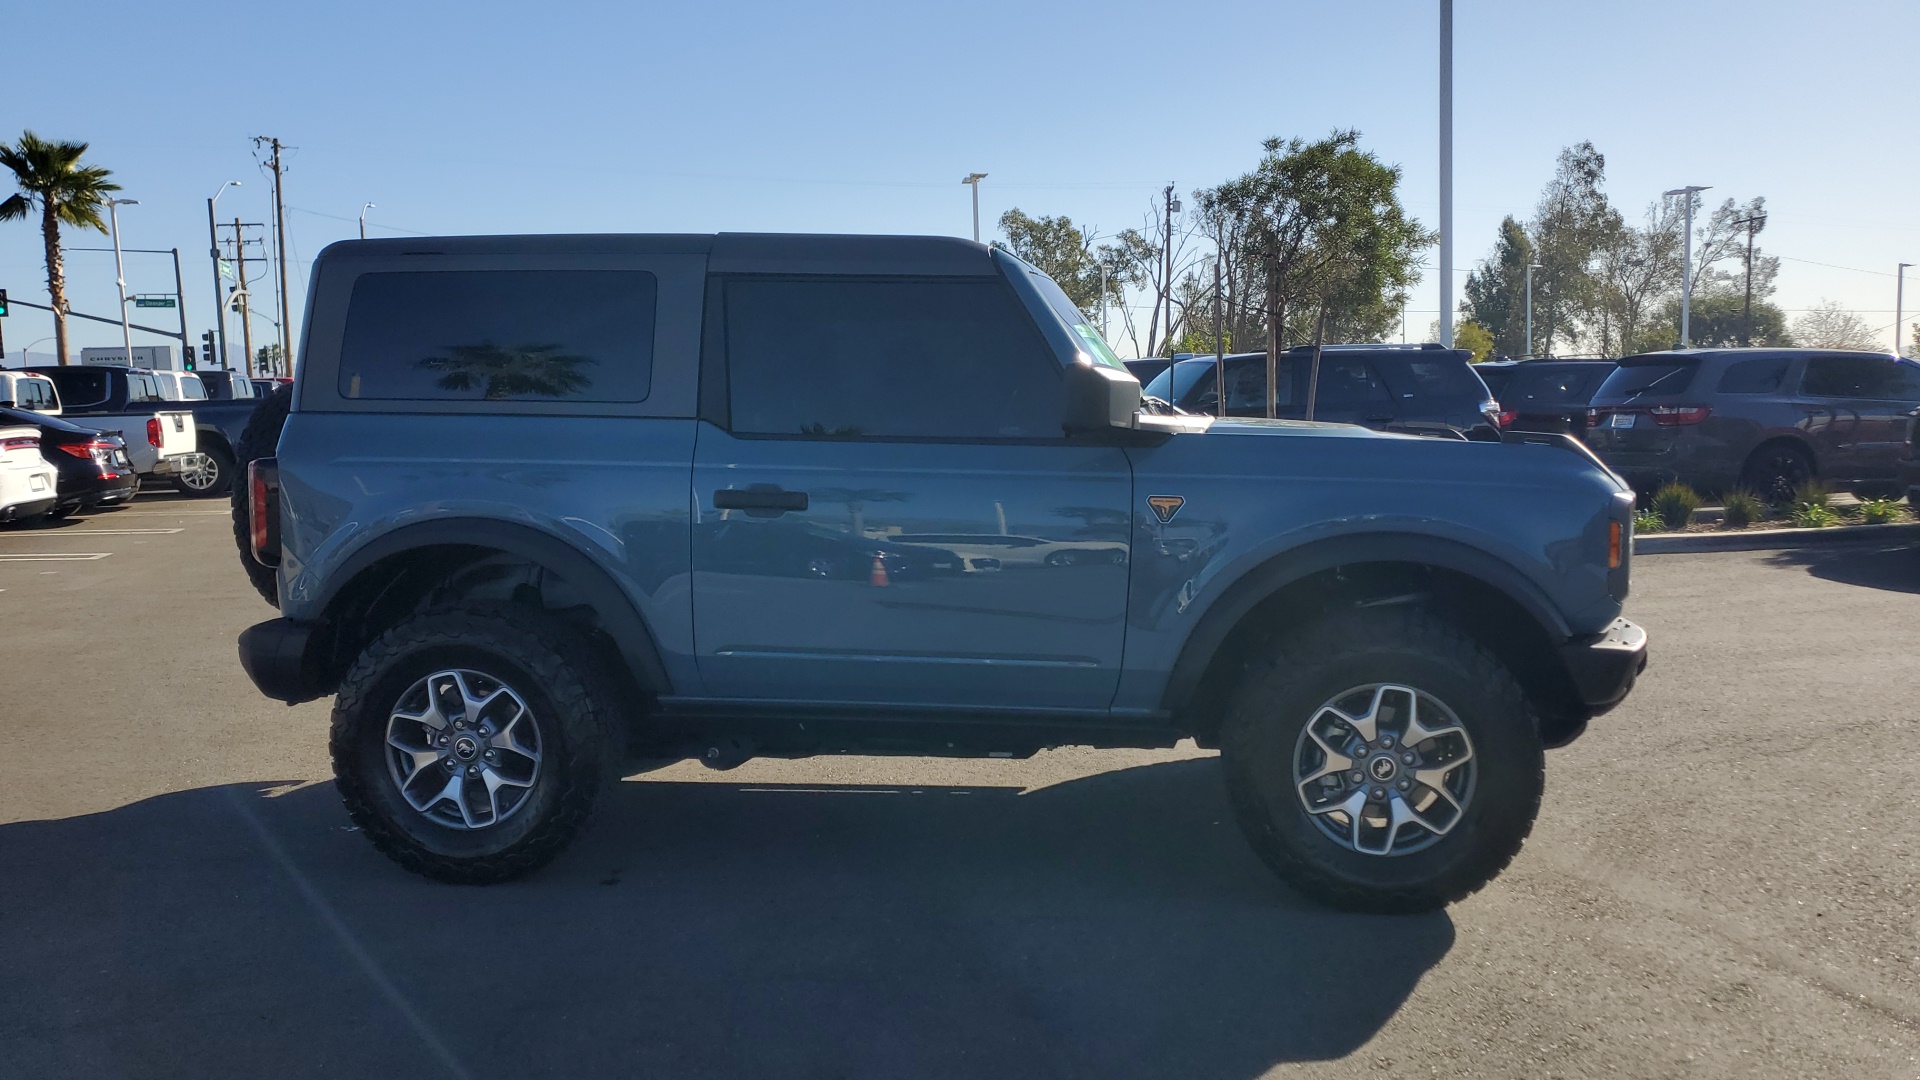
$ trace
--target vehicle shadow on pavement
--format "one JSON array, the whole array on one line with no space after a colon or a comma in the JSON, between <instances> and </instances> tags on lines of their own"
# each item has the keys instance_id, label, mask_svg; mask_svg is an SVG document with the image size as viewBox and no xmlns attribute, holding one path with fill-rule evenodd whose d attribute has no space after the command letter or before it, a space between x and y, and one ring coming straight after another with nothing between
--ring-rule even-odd
<instances>
[{"instance_id":1,"label":"vehicle shadow on pavement","mask_svg":"<svg viewBox=\"0 0 1920 1080\"><path fill-rule=\"evenodd\" d=\"M275 1076L1166 1077L1243 1080L1282 1062L1341 1057L1368 1041L1454 941L1446 915L1397 918L1334 914L1296 900L1249 853L1227 813L1215 758L1134 767L1044 789L763 785L635 780L619 784L591 836L532 880L484 888L437 885L400 871L351 831L330 785L236 785L170 794L94 816L0 826L0 1055L23 1076Z\"/></svg>"},{"instance_id":2,"label":"vehicle shadow on pavement","mask_svg":"<svg viewBox=\"0 0 1920 1080\"><path fill-rule=\"evenodd\" d=\"M1813 576L1839 583L1900 592L1920 592L1920 545L1911 544L1852 543L1823 547L1783 550L1774 553L1767 558L1768 565L1781 568L1803 567Z\"/></svg>"}]
</instances>

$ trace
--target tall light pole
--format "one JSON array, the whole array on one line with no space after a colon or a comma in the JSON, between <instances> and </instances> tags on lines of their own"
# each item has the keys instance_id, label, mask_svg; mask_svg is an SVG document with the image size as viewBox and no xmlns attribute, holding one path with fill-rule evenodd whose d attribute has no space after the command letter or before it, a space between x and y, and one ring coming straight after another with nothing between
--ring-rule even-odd
<instances>
[{"instance_id":1,"label":"tall light pole","mask_svg":"<svg viewBox=\"0 0 1920 1080\"><path fill-rule=\"evenodd\" d=\"M1534 270L1543 268L1541 264L1530 262L1526 267L1526 315L1525 319L1526 333L1526 356L1531 358L1534 354L1533 311L1532 277Z\"/></svg>"},{"instance_id":2,"label":"tall light pole","mask_svg":"<svg viewBox=\"0 0 1920 1080\"><path fill-rule=\"evenodd\" d=\"M973 240L977 243L980 239L979 205L978 192L979 182L986 178L988 174L981 172L973 172L963 179L962 184L972 187L972 204Z\"/></svg>"},{"instance_id":3,"label":"tall light pole","mask_svg":"<svg viewBox=\"0 0 1920 1080\"><path fill-rule=\"evenodd\" d=\"M121 248L117 233L117 206L122 205L138 205L138 200L110 198L104 201L108 204L110 219L110 228L116 263L116 277L120 301L121 320L123 331L123 343L127 365L131 367L133 363L131 349L130 328L127 311L127 297Z\"/></svg>"},{"instance_id":4,"label":"tall light pole","mask_svg":"<svg viewBox=\"0 0 1920 1080\"><path fill-rule=\"evenodd\" d=\"M1691 248L1693 206L1694 196L1699 192L1710 189L1710 186L1693 185L1664 192L1663 197L1683 196L1685 200L1684 212L1683 259L1683 282L1680 336L1680 347L1685 348L1690 347Z\"/></svg>"},{"instance_id":5,"label":"tall light pole","mask_svg":"<svg viewBox=\"0 0 1920 1080\"><path fill-rule=\"evenodd\" d=\"M375 204L368 202L364 204L359 217L359 238L363 240L366 239L366 211L370 209L375 208Z\"/></svg>"},{"instance_id":6,"label":"tall light pole","mask_svg":"<svg viewBox=\"0 0 1920 1080\"><path fill-rule=\"evenodd\" d=\"M1902 340L1904 270L1914 264L1902 262L1897 265L1896 303L1894 329L1894 352L1896 356L1903 356L1905 351Z\"/></svg>"},{"instance_id":7,"label":"tall light pole","mask_svg":"<svg viewBox=\"0 0 1920 1080\"><path fill-rule=\"evenodd\" d=\"M1439 212L1440 344L1450 349L1453 344L1453 244L1452 215L1453 193L1452 157L1452 102L1453 0L1440 0L1439 143L1440 208Z\"/></svg>"},{"instance_id":8,"label":"tall light pole","mask_svg":"<svg viewBox=\"0 0 1920 1080\"><path fill-rule=\"evenodd\" d=\"M219 248L215 213L217 200L228 187L242 186L240 182L231 180L224 183L208 201L210 250L216 301L216 329L221 368L228 365L228 351L225 320L226 300L221 283ZM184 310L184 297L180 302Z\"/></svg>"}]
</instances>

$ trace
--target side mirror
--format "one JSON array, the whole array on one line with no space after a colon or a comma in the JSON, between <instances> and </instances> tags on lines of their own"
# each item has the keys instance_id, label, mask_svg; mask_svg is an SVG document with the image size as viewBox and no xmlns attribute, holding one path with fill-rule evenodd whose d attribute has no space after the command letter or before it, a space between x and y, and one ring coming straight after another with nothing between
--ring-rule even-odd
<instances>
[{"instance_id":1,"label":"side mirror","mask_svg":"<svg viewBox=\"0 0 1920 1080\"><path fill-rule=\"evenodd\" d=\"M1067 367L1065 373L1065 413L1062 426L1069 433L1136 428L1142 401L1142 387L1138 380L1127 372L1102 365L1076 363Z\"/></svg>"}]
</instances>

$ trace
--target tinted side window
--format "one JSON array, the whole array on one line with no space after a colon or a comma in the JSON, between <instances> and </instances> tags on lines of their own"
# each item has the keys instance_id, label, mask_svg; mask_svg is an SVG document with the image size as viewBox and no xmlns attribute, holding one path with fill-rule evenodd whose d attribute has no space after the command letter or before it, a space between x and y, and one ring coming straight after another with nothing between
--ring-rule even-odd
<instances>
[{"instance_id":1,"label":"tinted side window","mask_svg":"<svg viewBox=\"0 0 1920 1080\"><path fill-rule=\"evenodd\" d=\"M161 402L167 400L158 383L151 375L132 373L127 376L128 395L128 404Z\"/></svg>"},{"instance_id":2,"label":"tinted side window","mask_svg":"<svg viewBox=\"0 0 1920 1080\"><path fill-rule=\"evenodd\" d=\"M943 281L818 279L734 279L727 284L725 327L731 426L735 432L779 435L983 438L1059 437L1062 433L1062 375L1058 363L1004 284L996 279Z\"/></svg>"},{"instance_id":3,"label":"tinted side window","mask_svg":"<svg viewBox=\"0 0 1920 1080\"><path fill-rule=\"evenodd\" d=\"M1746 359L1729 365L1721 377L1716 391L1725 394L1756 394L1775 393L1780 390L1791 363L1788 357Z\"/></svg>"},{"instance_id":4,"label":"tinted side window","mask_svg":"<svg viewBox=\"0 0 1920 1080\"><path fill-rule=\"evenodd\" d=\"M1488 396L1485 386L1466 361L1453 354L1443 353L1432 359L1392 358L1383 361L1393 385L1393 395L1404 400L1445 402L1451 404L1469 400L1476 406Z\"/></svg>"},{"instance_id":5,"label":"tinted side window","mask_svg":"<svg viewBox=\"0 0 1920 1080\"><path fill-rule=\"evenodd\" d=\"M1906 401L1920 401L1920 365L1905 362L1896 364L1897 380L1891 395L1895 399Z\"/></svg>"},{"instance_id":6,"label":"tinted side window","mask_svg":"<svg viewBox=\"0 0 1920 1080\"><path fill-rule=\"evenodd\" d=\"M1902 375L1894 361L1859 357L1814 357L1809 360L1802 385L1803 393L1812 396L1879 398L1897 398Z\"/></svg>"},{"instance_id":7,"label":"tinted side window","mask_svg":"<svg viewBox=\"0 0 1920 1080\"><path fill-rule=\"evenodd\" d=\"M205 388L198 378L181 376L180 381L183 400L206 400L208 396Z\"/></svg>"},{"instance_id":8,"label":"tinted side window","mask_svg":"<svg viewBox=\"0 0 1920 1080\"><path fill-rule=\"evenodd\" d=\"M68 405L74 407L88 407L105 401L108 396L109 386L107 373L98 369L70 368L50 376L59 388L62 400Z\"/></svg>"},{"instance_id":9,"label":"tinted side window","mask_svg":"<svg viewBox=\"0 0 1920 1080\"><path fill-rule=\"evenodd\" d=\"M1359 358L1323 355L1315 403L1316 409L1346 409L1361 410L1374 407L1384 414L1392 414L1392 396L1372 366ZM1299 366L1309 370L1306 377L1311 380L1310 359Z\"/></svg>"},{"instance_id":10,"label":"tinted side window","mask_svg":"<svg viewBox=\"0 0 1920 1080\"><path fill-rule=\"evenodd\" d=\"M354 283L342 344L337 390L345 398L415 400L638 402L650 391L657 285L655 275L641 271L425 271L363 274Z\"/></svg>"}]
</instances>

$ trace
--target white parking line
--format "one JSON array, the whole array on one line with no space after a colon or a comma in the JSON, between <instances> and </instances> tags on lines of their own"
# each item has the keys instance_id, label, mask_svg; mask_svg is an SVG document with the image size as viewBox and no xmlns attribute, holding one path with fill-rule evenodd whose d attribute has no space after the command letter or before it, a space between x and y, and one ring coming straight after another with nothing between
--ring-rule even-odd
<instances>
[{"instance_id":1,"label":"white parking line","mask_svg":"<svg viewBox=\"0 0 1920 1080\"><path fill-rule=\"evenodd\" d=\"M43 530L10 534L0 534L0 538L37 539L78 539L91 536L114 535L149 535L176 534L184 531L184 527L167 528L101 529L77 529L62 531Z\"/></svg>"},{"instance_id":2,"label":"white parking line","mask_svg":"<svg viewBox=\"0 0 1920 1080\"><path fill-rule=\"evenodd\" d=\"M0 562L36 562L59 561L95 561L109 557L113 553L12 553L0 554Z\"/></svg>"}]
</instances>

